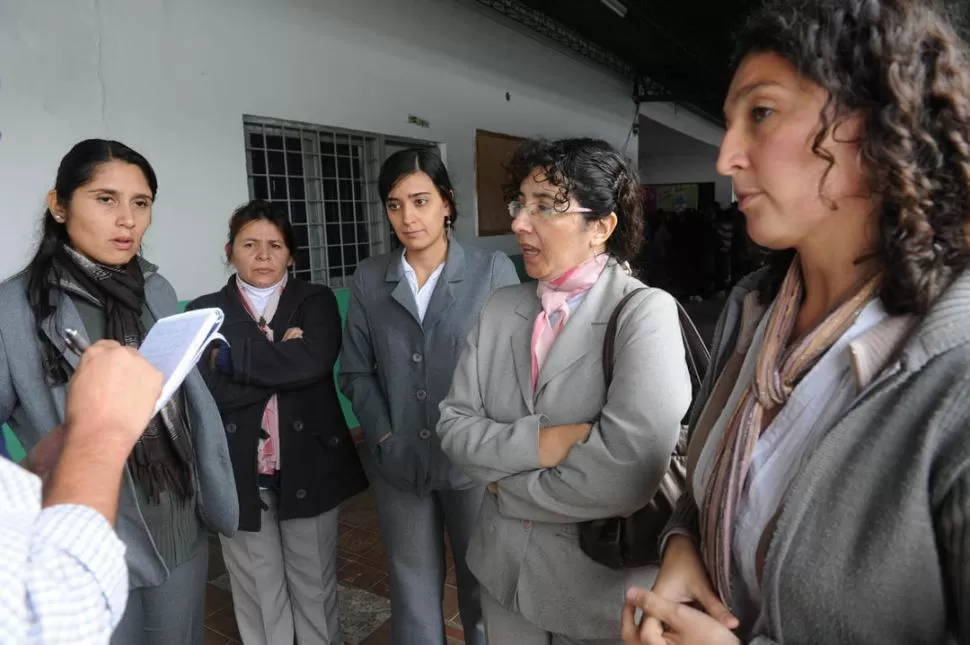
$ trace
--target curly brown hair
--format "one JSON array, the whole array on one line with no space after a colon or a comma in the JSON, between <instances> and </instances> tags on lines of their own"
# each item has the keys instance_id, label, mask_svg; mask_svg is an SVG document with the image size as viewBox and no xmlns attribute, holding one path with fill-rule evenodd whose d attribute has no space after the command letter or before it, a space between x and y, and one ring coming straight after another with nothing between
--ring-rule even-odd
<instances>
[{"instance_id":1,"label":"curly brown hair","mask_svg":"<svg viewBox=\"0 0 970 645\"><path fill-rule=\"evenodd\" d=\"M596 221L615 212L618 224L607 242L607 252L621 262L632 262L637 256L643 244L645 224L643 210L643 192L637 172L608 142L587 138L571 138L556 141L540 140L525 141L516 151L506 167L507 177L502 189L507 202L518 200L521 183L538 169L542 169L544 178L559 189L554 202L564 207L573 199L582 207L589 208L592 212L582 214L586 221Z\"/></svg>"},{"instance_id":2,"label":"curly brown hair","mask_svg":"<svg viewBox=\"0 0 970 645\"><path fill-rule=\"evenodd\" d=\"M848 115L861 115L864 125L860 156L872 194L880 200L881 259L885 274L881 297L888 311L895 314L926 312L952 280L970 264L970 252L965 231L970 200L970 58L965 45L943 13L928 0L770 0L748 22L739 37L736 67L750 54L773 53L786 59L806 78L826 89L829 98L819 116L819 130L813 141L813 152L832 167L835 161L823 144L835 126ZM762 285L762 296L773 297L792 258L791 251L774 254Z\"/></svg>"}]
</instances>

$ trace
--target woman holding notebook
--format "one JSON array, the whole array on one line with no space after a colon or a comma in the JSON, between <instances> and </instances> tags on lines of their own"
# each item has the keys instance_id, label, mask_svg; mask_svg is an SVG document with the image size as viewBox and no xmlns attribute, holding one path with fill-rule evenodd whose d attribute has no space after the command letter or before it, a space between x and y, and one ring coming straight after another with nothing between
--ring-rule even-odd
<instances>
[{"instance_id":1,"label":"woman holding notebook","mask_svg":"<svg viewBox=\"0 0 970 645\"><path fill-rule=\"evenodd\" d=\"M28 465L38 466L58 452L63 432L51 432L64 421L66 384L80 358L65 343L65 330L77 330L81 343L109 339L137 348L154 322L179 310L174 288L139 253L142 239L150 223L157 186L156 175L145 157L119 142L94 139L77 143L61 161L43 220L42 238L27 269L0 285L0 422L8 422L22 444L29 450ZM238 509L227 448L217 408L200 375L194 370L151 422L129 457L120 499L116 530L126 546L130 592L125 613L111 641L115 645L202 645L209 531L232 535L238 525Z\"/></svg>"},{"instance_id":2,"label":"woman holding notebook","mask_svg":"<svg viewBox=\"0 0 970 645\"><path fill-rule=\"evenodd\" d=\"M333 371L341 344L341 323L335 296L329 288L287 276L296 246L290 221L265 201L253 201L239 208L230 219L226 257L236 272L221 291L198 298L188 308L219 307L226 314L222 332L230 344L213 347L199 365L221 411L232 459L240 506L239 532L232 537L222 537L223 552L231 584L235 614L244 645L293 644L294 633L300 645L341 644L337 595L336 562L339 504L368 486L336 394Z\"/></svg>"}]
</instances>

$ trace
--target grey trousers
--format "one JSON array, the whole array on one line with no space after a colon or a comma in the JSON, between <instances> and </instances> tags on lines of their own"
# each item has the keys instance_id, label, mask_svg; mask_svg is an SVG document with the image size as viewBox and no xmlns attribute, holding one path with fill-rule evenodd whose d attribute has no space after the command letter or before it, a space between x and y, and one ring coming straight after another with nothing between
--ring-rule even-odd
<instances>
[{"instance_id":1,"label":"grey trousers","mask_svg":"<svg viewBox=\"0 0 970 645\"><path fill-rule=\"evenodd\" d=\"M268 508L262 512L260 532L239 531L231 538L220 536L224 558L229 576L237 624L244 645L292 645L295 634L298 645L328 645L341 643L336 568L336 554L338 534L338 508L313 518L278 521L276 515L276 493L264 490L260 495Z\"/></svg>"},{"instance_id":2,"label":"grey trousers","mask_svg":"<svg viewBox=\"0 0 970 645\"><path fill-rule=\"evenodd\" d=\"M465 554L479 511L484 492L483 487L458 491L440 490L424 497L397 488L387 482L376 470L377 466L370 454L365 450L362 459L375 494L381 534L389 564L392 617L391 639L393 645L445 645L446 641L442 604L446 574L445 531L448 535L455 563L459 608L466 644L471 645L485 645L484 632L481 620L481 605L478 582L466 566Z\"/></svg>"},{"instance_id":3,"label":"grey trousers","mask_svg":"<svg viewBox=\"0 0 970 645\"><path fill-rule=\"evenodd\" d=\"M590 640L577 640L564 635L551 633L536 627L520 614L505 609L487 592L482 590L482 603L486 637L488 645L623 645L622 639ZM619 631L620 619L620 607L617 611L617 628Z\"/></svg>"},{"instance_id":4,"label":"grey trousers","mask_svg":"<svg viewBox=\"0 0 970 645\"><path fill-rule=\"evenodd\" d=\"M190 559L172 570L167 581L159 586L131 589L124 614L110 641L111 645L203 645L204 638L205 598L208 563L208 539L204 534L196 546Z\"/></svg>"}]
</instances>

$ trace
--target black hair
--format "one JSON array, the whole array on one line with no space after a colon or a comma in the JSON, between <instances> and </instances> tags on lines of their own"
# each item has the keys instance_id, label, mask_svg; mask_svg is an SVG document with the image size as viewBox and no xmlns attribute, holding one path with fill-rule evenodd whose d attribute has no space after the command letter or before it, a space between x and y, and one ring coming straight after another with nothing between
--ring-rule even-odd
<instances>
[{"instance_id":1,"label":"black hair","mask_svg":"<svg viewBox=\"0 0 970 645\"><path fill-rule=\"evenodd\" d=\"M65 381L67 376L61 368L60 355L46 338L41 325L55 310L61 293L56 286L59 277L54 257L70 242L65 223L56 220L49 207L43 214L41 238L34 255L25 270L28 302L34 316L37 333L41 343L45 374L54 382ZM149 186L153 200L156 196L158 187L157 178L153 168L146 158L126 145L114 140L88 139L78 143L63 157L58 168L54 189L58 205L67 210L76 190L92 181L100 166L113 161L119 161L137 166L142 171Z\"/></svg>"},{"instance_id":2,"label":"black hair","mask_svg":"<svg viewBox=\"0 0 970 645\"><path fill-rule=\"evenodd\" d=\"M450 216L446 222L448 228L453 228L454 223L458 216L452 183L446 167L438 152L435 148L414 148L399 151L392 154L384 162L381 167L378 180L378 189L381 201L386 206L390 191L405 177L419 171L428 175L438 191L441 197L450 207Z\"/></svg>"},{"instance_id":3,"label":"black hair","mask_svg":"<svg viewBox=\"0 0 970 645\"><path fill-rule=\"evenodd\" d=\"M573 198L581 206L593 211L581 214L586 221L597 221L615 212L618 224L607 242L607 252L619 261L633 262L641 249L644 237L643 189L637 172L628 161L607 142L589 138L571 138L554 141L541 139L527 141L518 148L506 168L507 176L503 188L506 201L515 201L519 196L521 183L538 169L542 171L543 178L559 189L556 199L556 204L565 205Z\"/></svg>"},{"instance_id":4,"label":"black hair","mask_svg":"<svg viewBox=\"0 0 970 645\"><path fill-rule=\"evenodd\" d=\"M970 265L970 250L964 228L970 209L970 57L965 43L932 0L772 0L751 17L739 37L735 69L751 54L770 53L786 59L803 77L821 86L828 93L811 150L832 168L835 161L823 142L847 115L859 115L865 127L859 141L861 159L871 194L879 196L880 259L885 271L880 297L891 314L923 314L955 277ZM775 296L795 252L790 250L771 253L761 286L761 298L767 301Z\"/></svg>"},{"instance_id":5,"label":"black hair","mask_svg":"<svg viewBox=\"0 0 970 645\"><path fill-rule=\"evenodd\" d=\"M292 225L288 217L271 203L266 201L257 199L249 202L236 209L231 216L229 222L228 245L226 252L227 261L231 260L232 248L239 233L247 224L255 221L264 220L274 225L280 232L291 257L296 257L296 240Z\"/></svg>"}]
</instances>

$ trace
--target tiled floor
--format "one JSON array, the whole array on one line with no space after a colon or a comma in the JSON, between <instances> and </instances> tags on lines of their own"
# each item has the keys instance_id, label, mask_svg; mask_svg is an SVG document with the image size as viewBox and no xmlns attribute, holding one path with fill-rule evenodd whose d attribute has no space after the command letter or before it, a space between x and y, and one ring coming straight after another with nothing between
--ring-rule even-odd
<instances>
[{"instance_id":1,"label":"tiled floor","mask_svg":"<svg viewBox=\"0 0 970 645\"><path fill-rule=\"evenodd\" d=\"M373 495L368 491L348 501L341 507L340 532L338 551L338 576L342 591L341 616L345 631L344 639L355 645L388 645L390 641L389 598L388 574L384 550L378 535L376 510ZM206 600L206 645L239 645L239 635L234 618L230 592L218 540L213 539L210 548L209 579ZM464 644L463 634L458 617L458 607L452 559L449 551L448 558L449 566L443 605L449 645Z\"/></svg>"}]
</instances>

